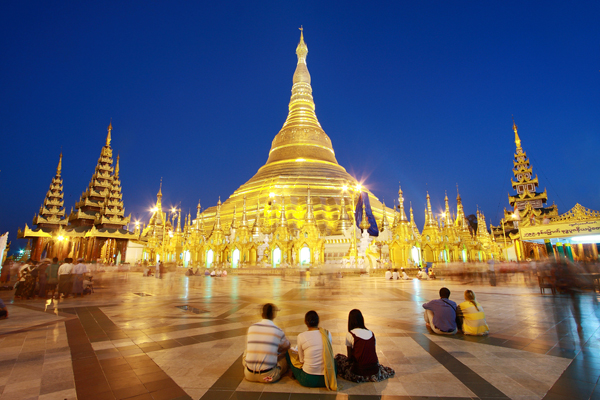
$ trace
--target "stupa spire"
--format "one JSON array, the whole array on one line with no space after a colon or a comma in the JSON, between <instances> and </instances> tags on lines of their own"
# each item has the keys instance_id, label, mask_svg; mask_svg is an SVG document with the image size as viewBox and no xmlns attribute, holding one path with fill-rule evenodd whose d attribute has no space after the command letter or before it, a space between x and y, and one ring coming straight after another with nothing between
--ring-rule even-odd
<instances>
[{"instance_id":1,"label":"stupa spire","mask_svg":"<svg viewBox=\"0 0 600 400\"><path fill-rule=\"evenodd\" d=\"M368 220L368 218L366 212L366 207L364 202L363 201L362 214L362 220L359 227L363 230L368 230L370 227L371 226ZM361 192L361 197L363 194ZM367 195L366 192L364 195Z\"/></svg>"},{"instance_id":2,"label":"stupa spire","mask_svg":"<svg viewBox=\"0 0 600 400\"><path fill-rule=\"evenodd\" d=\"M348 213L346 209L345 196L345 194L343 190L342 193L340 203L340 211L338 221L338 226L341 232L345 231L350 225L350 221Z\"/></svg>"},{"instance_id":3,"label":"stupa spire","mask_svg":"<svg viewBox=\"0 0 600 400\"><path fill-rule=\"evenodd\" d=\"M220 231L221 229L220 215L221 205L220 195L219 198L217 205L216 217L214 218L216 219L215 224L213 230L216 231Z\"/></svg>"},{"instance_id":4,"label":"stupa spire","mask_svg":"<svg viewBox=\"0 0 600 400\"><path fill-rule=\"evenodd\" d=\"M241 227L247 227L248 225L246 209L246 197L244 194L243 201L243 205L242 216Z\"/></svg>"},{"instance_id":5,"label":"stupa spire","mask_svg":"<svg viewBox=\"0 0 600 400\"><path fill-rule=\"evenodd\" d=\"M256 217L252 228L252 234L256 236L257 235L259 235L261 231L260 212L260 203L257 203L256 213Z\"/></svg>"},{"instance_id":6,"label":"stupa spire","mask_svg":"<svg viewBox=\"0 0 600 400\"><path fill-rule=\"evenodd\" d=\"M292 95L289 104L289 112L283 127L273 140L267 164L286 160L291 162L313 160L325 161L338 165L330 139L323 130L315 113L315 105L312 94L311 79L307 66L306 60L308 49L303 36L303 30L301 27L301 34L299 43L296 49L296 53L298 61L293 77Z\"/></svg>"},{"instance_id":7,"label":"stupa spire","mask_svg":"<svg viewBox=\"0 0 600 400\"><path fill-rule=\"evenodd\" d=\"M234 230L237 228L237 207L238 206L234 205L233 216L231 224L231 229Z\"/></svg>"},{"instance_id":8,"label":"stupa spire","mask_svg":"<svg viewBox=\"0 0 600 400\"><path fill-rule=\"evenodd\" d=\"M381 231L389 229L389 223L387 218L387 214L385 205L385 201L383 199L382 203L383 207L383 215L381 223Z\"/></svg>"},{"instance_id":9,"label":"stupa spire","mask_svg":"<svg viewBox=\"0 0 600 400\"><path fill-rule=\"evenodd\" d=\"M111 140L111 133L113 128L112 127L112 118L107 129L108 131L106 141L106 146L110 146Z\"/></svg>"},{"instance_id":10,"label":"stupa spire","mask_svg":"<svg viewBox=\"0 0 600 400\"><path fill-rule=\"evenodd\" d=\"M398 198L398 204L400 217L399 217L401 222L407 221L407 217L405 213L403 192L400 186L399 185Z\"/></svg>"},{"instance_id":11,"label":"stupa spire","mask_svg":"<svg viewBox=\"0 0 600 400\"><path fill-rule=\"evenodd\" d=\"M518 134L517 127L513 117L513 129L515 136L515 142L517 149L521 148L521 141Z\"/></svg>"},{"instance_id":12,"label":"stupa spire","mask_svg":"<svg viewBox=\"0 0 600 400\"><path fill-rule=\"evenodd\" d=\"M453 223L450 211L448 197L446 192L445 199L445 227L447 227L451 225Z\"/></svg>"},{"instance_id":13,"label":"stupa spire","mask_svg":"<svg viewBox=\"0 0 600 400\"><path fill-rule=\"evenodd\" d=\"M436 221L433 215L433 214L430 201L430 196L428 192L427 193L426 199L427 203L426 214L426 218L425 225L428 226L434 226L436 225Z\"/></svg>"},{"instance_id":14,"label":"stupa spire","mask_svg":"<svg viewBox=\"0 0 600 400\"><path fill-rule=\"evenodd\" d=\"M62 168L62 159L63 155L62 154L62 150L59 157L59 160L56 172L56 176L59 177L61 176Z\"/></svg>"}]
</instances>

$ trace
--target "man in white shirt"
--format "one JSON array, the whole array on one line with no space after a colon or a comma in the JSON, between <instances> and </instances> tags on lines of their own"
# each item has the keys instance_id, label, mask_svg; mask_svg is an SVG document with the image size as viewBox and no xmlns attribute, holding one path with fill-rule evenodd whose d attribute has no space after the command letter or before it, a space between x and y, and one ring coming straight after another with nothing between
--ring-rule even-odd
<instances>
[{"instance_id":1,"label":"man in white shirt","mask_svg":"<svg viewBox=\"0 0 600 400\"><path fill-rule=\"evenodd\" d=\"M250 326L248 330L247 341L247 346L243 356L244 375L246 380L255 382L270 383L278 381L283 373L287 372L288 366L285 355L290 347L290 343L282 330L273 323L277 309L274 304L268 303L263 306L261 321Z\"/></svg>"},{"instance_id":2,"label":"man in white shirt","mask_svg":"<svg viewBox=\"0 0 600 400\"><path fill-rule=\"evenodd\" d=\"M84 274L88 272L87 266L83 262L83 258L79 258L76 265L73 266L72 271L73 277L73 281L72 292L75 297L77 295L82 296L83 294L83 286Z\"/></svg>"},{"instance_id":3,"label":"man in white shirt","mask_svg":"<svg viewBox=\"0 0 600 400\"><path fill-rule=\"evenodd\" d=\"M68 298L73 286L73 282L72 275L73 269L72 258L66 258L64 263L60 266L58 270L59 286L58 290L59 296L63 293L64 298Z\"/></svg>"}]
</instances>

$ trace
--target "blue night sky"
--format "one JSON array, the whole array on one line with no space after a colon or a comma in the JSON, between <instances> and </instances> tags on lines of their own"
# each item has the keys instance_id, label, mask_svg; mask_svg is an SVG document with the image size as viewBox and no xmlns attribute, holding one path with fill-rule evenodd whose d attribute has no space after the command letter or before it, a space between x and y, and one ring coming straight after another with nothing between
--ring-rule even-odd
<instances>
[{"instance_id":1,"label":"blue night sky","mask_svg":"<svg viewBox=\"0 0 600 400\"><path fill-rule=\"evenodd\" d=\"M523 144L542 187L563 214L577 203L600 210L600 99L600 1L409 2L253 2L93 2L3 1L0 5L0 75L0 115L3 127L0 155L0 232L9 231L14 251L25 244L15 240L17 228L29 224L42 203L54 173L62 146L65 205L68 213L90 181L112 117L114 153L121 156L121 175L126 214L147 222L162 176L164 206L177 205L194 213L199 198L205 208L230 195L266 162L271 142L286 119L301 24L304 29L317 116L332 141L339 163L391 206L401 182L407 204L412 201L418 225L422 228L426 191L430 193L434 210L442 210L445 190L454 209L457 183L468 215L481 208L489 222L497 224L512 192L510 181L515 146L511 115L515 118Z\"/></svg>"}]
</instances>

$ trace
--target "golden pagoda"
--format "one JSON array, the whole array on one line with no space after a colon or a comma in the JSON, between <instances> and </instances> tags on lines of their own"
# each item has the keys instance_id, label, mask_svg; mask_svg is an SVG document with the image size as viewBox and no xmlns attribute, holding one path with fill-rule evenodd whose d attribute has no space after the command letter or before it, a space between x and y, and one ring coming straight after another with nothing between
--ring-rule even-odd
<instances>
[{"instance_id":1,"label":"golden pagoda","mask_svg":"<svg viewBox=\"0 0 600 400\"><path fill-rule=\"evenodd\" d=\"M235 191L220 207L220 219L228 227L233 219L234 209L241 209L245 198L248 209L255 209L258 205L264 226L279 226L282 222L282 209L288 227L294 231L304 227L307 210L306 195L309 185L311 190L312 206L316 225L324 235L340 234L343 227L347 225L342 209L343 188L355 188L359 183L337 162L331 141L321 126L316 116L311 84L311 78L306 62L308 51L301 28L300 40L296 49L297 65L294 73L288 116L282 128L273 140L266 164L249 180ZM380 219L383 215L383 206L373 194L368 193L374 215ZM205 223L215 225L216 207L211 207L203 212ZM356 199L356 192L350 200Z\"/></svg>"}]
</instances>

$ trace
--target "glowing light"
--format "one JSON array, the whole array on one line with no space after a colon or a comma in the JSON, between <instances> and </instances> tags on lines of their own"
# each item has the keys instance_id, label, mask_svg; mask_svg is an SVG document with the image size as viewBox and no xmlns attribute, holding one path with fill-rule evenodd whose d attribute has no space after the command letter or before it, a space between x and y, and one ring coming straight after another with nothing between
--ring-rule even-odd
<instances>
[{"instance_id":1,"label":"glowing light","mask_svg":"<svg viewBox=\"0 0 600 400\"><path fill-rule=\"evenodd\" d=\"M343 191L347 191L348 187L347 185L343 185L342 187Z\"/></svg>"},{"instance_id":2,"label":"glowing light","mask_svg":"<svg viewBox=\"0 0 600 400\"><path fill-rule=\"evenodd\" d=\"M587 236L583 236L575 237L571 238L572 241L588 243L600 243L600 235L585 235Z\"/></svg>"},{"instance_id":3,"label":"glowing light","mask_svg":"<svg viewBox=\"0 0 600 400\"><path fill-rule=\"evenodd\" d=\"M153 212L157 212L158 210L158 208L156 207L153 208L149 211Z\"/></svg>"},{"instance_id":4,"label":"glowing light","mask_svg":"<svg viewBox=\"0 0 600 400\"><path fill-rule=\"evenodd\" d=\"M294 161L298 162L302 162L306 161L306 160L302 158L299 158Z\"/></svg>"},{"instance_id":5,"label":"glowing light","mask_svg":"<svg viewBox=\"0 0 600 400\"><path fill-rule=\"evenodd\" d=\"M270 198L274 198L275 197L275 193L271 192L270 191L269 196Z\"/></svg>"},{"instance_id":6,"label":"glowing light","mask_svg":"<svg viewBox=\"0 0 600 400\"><path fill-rule=\"evenodd\" d=\"M363 190L362 189L362 185L361 184L357 184L356 186L356 190L359 191Z\"/></svg>"},{"instance_id":7,"label":"glowing light","mask_svg":"<svg viewBox=\"0 0 600 400\"><path fill-rule=\"evenodd\" d=\"M58 239L59 241L63 241L65 238L63 236L59 236Z\"/></svg>"},{"instance_id":8,"label":"glowing light","mask_svg":"<svg viewBox=\"0 0 600 400\"><path fill-rule=\"evenodd\" d=\"M177 210L176 208L172 208L171 211L172 212L174 213L178 211Z\"/></svg>"}]
</instances>

